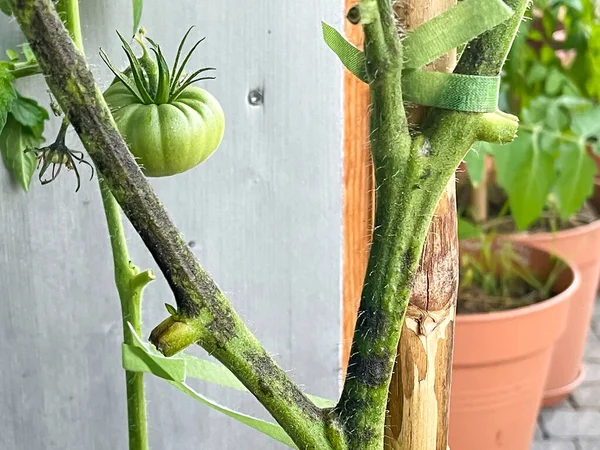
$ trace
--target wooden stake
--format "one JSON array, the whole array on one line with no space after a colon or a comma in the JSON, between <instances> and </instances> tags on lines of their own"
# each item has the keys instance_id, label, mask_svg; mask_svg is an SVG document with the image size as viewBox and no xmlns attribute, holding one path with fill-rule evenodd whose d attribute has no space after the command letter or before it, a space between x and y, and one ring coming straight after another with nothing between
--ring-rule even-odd
<instances>
[{"instance_id":1,"label":"wooden stake","mask_svg":"<svg viewBox=\"0 0 600 450\"><path fill-rule=\"evenodd\" d=\"M374 197L372 167L368 137L369 124L368 109L370 100L368 85L359 80L353 75L345 70L344 79L345 103L344 138L345 142L344 153L344 238L343 315L343 346L342 363L344 372L348 362L350 349L369 253L372 223L372 209ZM345 21L346 37L357 46L362 47L363 34L362 29ZM357 0L345 0L346 11L355 4Z\"/></svg>"},{"instance_id":2,"label":"wooden stake","mask_svg":"<svg viewBox=\"0 0 600 450\"><path fill-rule=\"evenodd\" d=\"M385 448L396 450L448 450L448 421L455 309L458 280L458 250L455 181L453 177L449 182L436 210L423 251L399 345L396 365L390 389ZM402 28L409 31L454 5L456 0L402 0L396 7ZM456 61L456 55L454 51L431 64L429 68L439 71L451 71ZM410 109L409 118L417 127L426 113L426 108L414 108Z\"/></svg>"}]
</instances>

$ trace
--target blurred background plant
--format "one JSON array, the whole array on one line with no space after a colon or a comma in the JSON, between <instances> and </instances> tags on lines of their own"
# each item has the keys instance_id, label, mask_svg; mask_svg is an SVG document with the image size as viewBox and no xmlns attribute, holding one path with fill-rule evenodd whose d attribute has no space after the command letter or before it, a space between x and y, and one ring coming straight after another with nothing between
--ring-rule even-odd
<instances>
[{"instance_id":1,"label":"blurred background plant","mask_svg":"<svg viewBox=\"0 0 600 450\"><path fill-rule=\"evenodd\" d=\"M484 231L512 232L519 230L537 230L552 231L573 227L594 221L598 216L586 202L593 194L595 176L598 170L594 159L599 150L597 137L600 133L600 20L598 7L593 1L571 0L535 0L513 46L502 74L500 109L511 112L519 117L521 122L518 138L513 142L503 146L480 143L466 156L465 163L471 183L462 183L459 188L459 206L463 217L459 226L461 237L469 237Z\"/></svg>"}]
</instances>

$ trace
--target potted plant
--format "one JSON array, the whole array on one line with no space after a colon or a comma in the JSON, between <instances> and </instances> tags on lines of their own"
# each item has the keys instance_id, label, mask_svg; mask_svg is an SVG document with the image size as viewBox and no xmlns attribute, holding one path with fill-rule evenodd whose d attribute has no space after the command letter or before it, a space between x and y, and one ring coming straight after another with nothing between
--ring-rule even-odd
<instances>
[{"instance_id":1,"label":"potted plant","mask_svg":"<svg viewBox=\"0 0 600 450\"><path fill-rule=\"evenodd\" d=\"M549 405L561 401L583 380L582 359L600 273L600 217L591 202L597 168L591 155L598 151L597 136L600 130L600 109L597 102L600 84L593 82L599 75L594 63L600 56L600 51L594 41L600 34L600 22L591 4L575 2L549 2L542 0L537 2L530 13L530 21L525 21L503 72L501 104L521 119L519 135L515 141L504 146L481 144L469 153L465 161L471 183L459 182L459 203L462 217L460 227L462 237L468 237L481 231L500 233L503 239L526 242L559 255L581 271L582 281L571 307L565 332L557 344L546 384L544 404Z\"/></svg>"},{"instance_id":2,"label":"potted plant","mask_svg":"<svg viewBox=\"0 0 600 450\"><path fill-rule=\"evenodd\" d=\"M486 238L479 240L466 240L461 243L461 257L460 280L456 323L450 422L450 447L459 450L475 450L501 448L516 450L529 450L543 393L545 377L551 360L553 347L567 323L567 312L580 283L579 272L547 252L523 243L513 243Z\"/></svg>"}]
</instances>

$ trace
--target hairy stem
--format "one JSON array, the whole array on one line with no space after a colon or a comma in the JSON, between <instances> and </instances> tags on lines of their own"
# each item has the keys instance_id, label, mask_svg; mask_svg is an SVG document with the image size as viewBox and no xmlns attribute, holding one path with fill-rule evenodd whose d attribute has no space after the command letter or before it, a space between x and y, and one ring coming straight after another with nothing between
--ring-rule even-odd
<instances>
[{"instance_id":1,"label":"hairy stem","mask_svg":"<svg viewBox=\"0 0 600 450\"><path fill-rule=\"evenodd\" d=\"M229 368L266 408L301 449L331 449L330 440L338 435L335 425L326 425L323 411L317 408L274 361L242 321L214 281L199 264L135 162L120 134L82 53L76 49L54 8L52 0L10 0L14 13L42 68L46 82L73 126L113 195L153 256L174 293L178 308L177 315L167 319L152 332L151 340L165 355L173 355L196 341Z\"/></svg>"},{"instance_id":2,"label":"hairy stem","mask_svg":"<svg viewBox=\"0 0 600 450\"><path fill-rule=\"evenodd\" d=\"M349 21L362 24L365 35L365 54L370 82L372 109L370 117L370 136L376 185L376 205L374 233L347 373L341 398L334 410L345 430L348 449L382 449L388 388L395 359L400 330L410 295L410 284L417 266L428 219L419 209L421 205L411 201L411 185L418 185L422 167L422 156L410 157L411 141L402 99L401 83L402 65L402 47L396 30L391 2L383 0L363 0L349 11ZM435 205L436 198L430 201L432 209Z\"/></svg>"},{"instance_id":3,"label":"hairy stem","mask_svg":"<svg viewBox=\"0 0 600 450\"><path fill-rule=\"evenodd\" d=\"M517 128L516 118L501 113L475 114L434 110L422 133L411 137L408 131L401 90L402 50L393 17L391 0L362 0L349 11L348 19L353 23L362 23L365 36L365 54L372 104L370 120L370 139L376 182L375 222L370 255L343 393L334 411L345 430L348 447L352 449L379 450L383 448L383 434L388 390L403 321L410 298L412 284L429 225L437 203L449 180L465 154L476 141L507 142L513 139ZM492 35L499 40L496 47L491 42L489 55L504 58L514 35L506 38L504 32Z\"/></svg>"},{"instance_id":4,"label":"hairy stem","mask_svg":"<svg viewBox=\"0 0 600 450\"><path fill-rule=\"evenodd\" d=\"M128 324L129 322L138 336L142 337L142 292L147 283L154 279L153 273L149 271L140 274L138 268L131 263L118 205L104 181L99 176L99 183L111 244L116 285L120 299L124 344L134 345L134 339ZM126 371L126 396L128 420L128 434L129 450L149 450L144 379L144 373ZM60 15L75 44L80 51L84 53L79 12L79 0L60 0L57 6ZM59 135L64 139L69 123L66 119L61 126Z\"/></svg>"}]
</instances>

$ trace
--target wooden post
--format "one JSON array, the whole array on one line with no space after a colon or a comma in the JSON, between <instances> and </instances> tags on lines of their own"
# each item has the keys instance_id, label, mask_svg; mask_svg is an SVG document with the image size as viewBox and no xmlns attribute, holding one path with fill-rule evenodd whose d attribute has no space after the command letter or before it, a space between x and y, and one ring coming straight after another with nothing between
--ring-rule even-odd
<instances>
[{"instance_id":1,"label":"wooden post","mask_svg":"<svg viewBox=\"0 0 600 450\"><path fill-rule=\"evenodd\" d=\"M449 182L436 210L423 251L399 345L396 365L390 389L385 448L396 450L446 450L448 446L448 422L454 324L458 275L458 248L455 191L455 181L453 177ZM401 26L406 31L414 28L454 5L456 0L404 0L396 5ZM456 61L456 55L454 51L431 64L429 68L439 71L452 71ZM408 119L417 127L426 113L425 108L411 108Z\"/></svg>"},{"instance_id":2,"label":"wooden post","mask_svg":"<svg viewBox=\"0 0 600 450\"><path fill-rule=\"evenodd\" d=\"M372 223L372 207L374 199L372 168L368 136L369 130L368 109L370 100L368 86L346 70L344 76L344 142L344 239L343 248L344 252L343 273L343 346L342 363L344 372L348 362L350 348L368 260ZM346 37L357 46L362 47L363 35L362 29L345 21ZM355 4L357 0L345 0L346 11Z\"/></svg>"}]
</instances>

